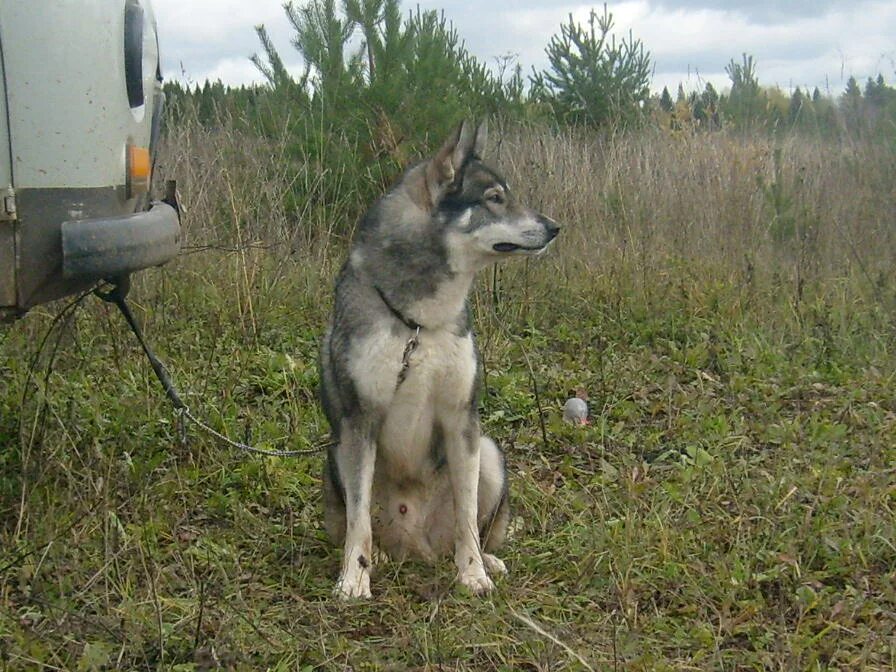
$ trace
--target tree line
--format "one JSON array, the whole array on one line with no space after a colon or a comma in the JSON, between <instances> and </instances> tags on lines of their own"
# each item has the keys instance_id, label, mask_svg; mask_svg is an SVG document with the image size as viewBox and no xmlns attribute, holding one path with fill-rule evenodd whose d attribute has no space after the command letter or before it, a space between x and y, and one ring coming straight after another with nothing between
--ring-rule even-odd
<instances>
[{"instance_id":1,"label":"tree line","mask_svg":"<svg viewBox=\"0 0 896 672\"><path fill-rule=\"evenodd\" d=\"M788 95L779 88L761 86L757 77L755 59L745 53L739 63L731 59L725 70L730 80L730 88L721 95L711 83L706 83L702 92L692 91L688 94L680 84L674 101L666 86L656 99L652 114L654 120L672 129L697 128L716 130L725 127L750 131L798 131L833 137L844 135L892 134L896 127L896 89L887 85L882 74L867 80L863 92L855 77L850 77L842 94L823 94L817 85L811 92L798 86Z\"/></svg>"},{"instance_id":2,"label":"tree line","mask_svg":"<svg viewBox=\"0 0 896 672\"><path fill-rule=\"evenodd\" d=\"M283 7L294 32L292 43L305 64L299 75L289 72L263 25L255 26L261 49L251 59L265 79L264 85L228 87L217 81L187 86L173 80L164 85L169 101L167 124L178 124L191 119L205 126L234 122L256 135L286 137L296 160L314 160L324 170L337 167L343 183L347 180L366 198L379 193L413 157L426 153L460 118L485 116L499 120L597 128L628 129L651 126L675 132L712 132L722 130L775 133L792 131L830 136L882 134L893 139L896 128L896 92L881 75L862 86L852 77L841 94L796 88L790 95L759 83L754 57L745 54L725 67L731 85L721 92L708 82L699 93L679 86L675 100L667 89L652 95L649 87L653 63L648 48L630 33L618 40L613 31L614 19L605 4L601 12L592 10L583 25L570 15L546 46L547 67L526 72L511 54L498 59L493 68L472 54L444 12L417 9L404 13L398 0L308 0L305 4L288 3Z\"/></svg>"}]
</instances>

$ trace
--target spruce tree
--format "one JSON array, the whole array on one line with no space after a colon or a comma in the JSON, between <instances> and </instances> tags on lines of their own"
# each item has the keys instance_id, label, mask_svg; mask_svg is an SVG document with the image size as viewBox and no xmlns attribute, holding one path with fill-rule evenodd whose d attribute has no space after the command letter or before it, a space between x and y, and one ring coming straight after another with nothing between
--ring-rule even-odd
<instances>
[{"instance_id":1,"label":"spruce tree","mask_svg":"<svg viewBox=\"0 0 896 672\"><path fill-rule=\"evenodd\" d=\"M672 112L674 105L670 94L667 87L664 86L660 99L659 104L661 109L666 112Z\"/></svg>"}]
</instances>

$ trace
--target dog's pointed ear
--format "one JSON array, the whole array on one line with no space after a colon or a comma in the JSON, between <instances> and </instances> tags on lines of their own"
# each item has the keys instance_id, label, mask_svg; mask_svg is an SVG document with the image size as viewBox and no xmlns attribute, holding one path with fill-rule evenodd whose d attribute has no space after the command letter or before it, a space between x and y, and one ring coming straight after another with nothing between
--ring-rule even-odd
<instances>
[{"instance_id":1,"label":"dog's pointed ear","mask_svg":"<svg viewBox=\"0 0 896 672\"><path fill-rule=\"evenodd\" d=\"M465 120L461 125L458 134L458 138L452 154L451 160L455 171L459 171L469 157L473 154L476 140L476 133L471 123Z\"/></svg>"},{"instance_id":2,"label":"dog's pointed ear","mask_svg":"<svg viewBox=\"0 0 896 672\"><path fill-rule=\"evenodd\" d=\"M438 152L429 162L426 169L426 184L433 207L437 204L455 181L458 173L470 155L475 152L475 145L478 133L474 132L472 124L464 120L449 137Z\"/></svg>"},{"instance_id":3,"label":"dog's pointed ear","mask_svg":"<svg viewBox=\"0 0 896 672\"><path fill-rule=\"evenodd\" d=\"M477 158L482 159L484 158L488 137L488 125L487 120L483 120L476 130L473 148L473 155Z\"/></svg>"}]
</instances>

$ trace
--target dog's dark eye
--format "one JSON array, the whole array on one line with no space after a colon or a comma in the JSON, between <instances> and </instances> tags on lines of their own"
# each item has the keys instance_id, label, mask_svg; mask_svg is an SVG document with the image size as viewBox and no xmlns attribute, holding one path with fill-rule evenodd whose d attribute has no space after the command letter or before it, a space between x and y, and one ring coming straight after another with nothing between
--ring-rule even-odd
<instances>
[{"instance_id":1,"label":"dog's dark eye","mask_svg":"<svg viewBox=\"0 0 896 672\"><path fill-rule=\"evenodd\" d=\"M486 200L489 202L496 204L503 204L505 199L503 192L499 191L495 191L487 195Z\"/></svg>"}]
</instances>

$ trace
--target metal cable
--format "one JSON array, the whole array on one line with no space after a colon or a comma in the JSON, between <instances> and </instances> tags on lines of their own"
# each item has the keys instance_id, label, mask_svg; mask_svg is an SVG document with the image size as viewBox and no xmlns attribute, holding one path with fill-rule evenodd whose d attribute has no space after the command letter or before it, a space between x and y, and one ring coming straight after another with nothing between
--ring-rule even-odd
<instances>
[{"instance_id":1,"label":"metal cable","mask_svg":"<svg viewBox=\"0 0 896 672\"><path fill-rule=\"evenodd\" d=\"M122 279L109 292L93 291L98 297L117 306L137 338L168 398L175 408L179 421L182 442L186 443L186 430L184 419L188 420L198 427L228 446L246 452L272 457L289 457L314 454L331 446L332 442L321 443L306 449L286 450L274 450L258 448L245 443L232 440L193 415L186 403L183 402L174 386L166 367L157 357L146 341L141 330L125 300L129 287L128 279Z\"/></svg>"}]
</instances>

